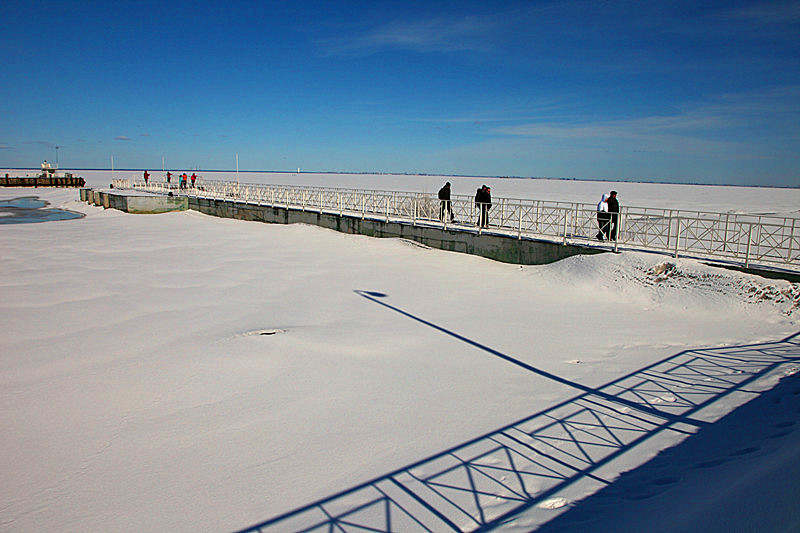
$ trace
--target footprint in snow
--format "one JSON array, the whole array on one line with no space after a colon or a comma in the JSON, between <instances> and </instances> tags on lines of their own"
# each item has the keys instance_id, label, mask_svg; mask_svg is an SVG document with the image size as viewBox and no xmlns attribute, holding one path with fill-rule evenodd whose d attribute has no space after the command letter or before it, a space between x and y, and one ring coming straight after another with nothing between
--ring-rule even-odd
<instances>
[{"instance_id":1,"label":"footprint in snow","mask_svg":"<svg viewBox=\"0 0 800 533\"><path fill-rule=\"evenodd\" d=\"M676 476L668 476L653 480L652 483L657 486L664 486L674 484L681 480L681 478Z\"/></svg>"},{"instance_id":2,"label":"footprint in snow","mask_svg":"<svg viewBox=\"0 0 800 533\"><path fill-rule=\"evenodd\" d=\"M769 439L775 439L783 437L790 434L793 431L789 430L788 431L784 431L772 434L767 436L766 438Z\"/></svg>"},{"instance_id":3,"label":"footprint in snow","mask_svg":"<svg viewBox=\"0 0 800 533\"><path fill-rule=\"evenodd\" d=\"M695 465L694 464L694 468L698 469L702 469L715 467L724 464L726 461L722 459L716 459L702 462Z\"/></svg>"},{"instance_id":4,"label":"footprint in snow","mask_svg":"<svg viewBox=\"0 0 800 533\"><path fill-rule=\"evenodd\" d=\"M750 447L741 449L730 453L731 456L742 456L750 454L759 450L760 448L761 447L753 446L755 447Z\"/></svg>"},{"instance_id":5,"label":"footprint in snow","mask_svg":"<svg viewBox=\"0 0 800 533\"><path fill-rule=\"evenodd\" d=\"M268 329L264 329L251 331L244 333L244 336L269 336L285 332L285 330L279 329L274 329L270 328Z\"/></svg>"},{"instance_id":6,"label":"footprint in snow","mask_svg":"<svg viewBox=\"0 0 800 533\"><path fill-rule=\"evenodd\" d=\"M543 501L537 506L542 509L558 509L569 505L569 501L564 498L554 498Z\"/></svg>"},{"instance_id":7,"label":"footprint in snow","mask_svg":"<svg viewBox=\"0 0 800 533\"><path fill-rule=\"evenodd\" d=\"M651 400L651 404L652 403L656 404L665 402L669 403L673 403L678 399L673 395L663 395L665 396L656 397Z\"/></svg>"}]
</instances>

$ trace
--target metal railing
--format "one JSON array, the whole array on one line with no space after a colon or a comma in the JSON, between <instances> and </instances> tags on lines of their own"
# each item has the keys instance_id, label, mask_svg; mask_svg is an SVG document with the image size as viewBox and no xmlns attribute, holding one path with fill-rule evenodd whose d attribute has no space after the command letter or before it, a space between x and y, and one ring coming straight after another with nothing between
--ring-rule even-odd
<instances>
[{"instance_id":1,"label":"metal railing","mask_svg":"<svg viewBox=\"0 0 800 533\"><path fill-rule=\"evenodd\" d=\"M113 180L116 188L131 188L164 194L168 193L244 202L262 205L391 221L399 221L481 232L486 231L510 236L550 240L566 244L596 242L599 231L595 204L504 198L494 200L489 213L489 228L481 228L478 224L480 206L469 196L451 196L451 205L455 221L439 219L441 204L435 195L426 193L295 186L248 184L200 179L194 187L179 189L177 184L123 180ZM683 255L717 258L742 263L747 267L752 263L762 263L800 269L800 218L638 207L623 207L618 217L615 240L610 243L616 250L621 246L666 252L676 257Z\"/></svg>"}]
</instances>

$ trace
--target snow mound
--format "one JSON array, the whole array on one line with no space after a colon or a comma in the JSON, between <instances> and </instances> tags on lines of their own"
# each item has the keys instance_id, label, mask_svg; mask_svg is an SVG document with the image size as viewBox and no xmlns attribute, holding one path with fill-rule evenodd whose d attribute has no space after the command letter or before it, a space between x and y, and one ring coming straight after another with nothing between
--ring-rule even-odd
<instances>
[{"instance_id":1,"label":"snow mound","mask_svg":"<svg viewBox=\"0 0 800 533\"><path fill-rule=\"evenodd\" d=\"M752 275L724 272L717 269L713 271L690 267L693 265L680 265L673 262L662 262L645 271L644 283L666 287L670 289L679 291L692 290L730 295L746 303L753 304L770 303L781 309L789 317L800 308L800 284L779 280L770 280Z\"/></svg>"},{"instance_id":2,"label":"snow mound","mask_svg":"<svg viewBox=\"0 0 800 533\"><path fill-rule=\"evenodd\" d=\"M706 308L718 309L725 306L745 307L769 305L782 314L792 317L800 310L800 284L782 280L767 279L760 276L715 267L694 259L682 258L665 261L663 256L644 253L626 252L622 254L608 254L575 256L541 268L540 274L547 276L560 283L591 292L605 291L619 298L644 300L653 305L677 305L686 306L691 303Z\"/></svg>"}]
</instances>

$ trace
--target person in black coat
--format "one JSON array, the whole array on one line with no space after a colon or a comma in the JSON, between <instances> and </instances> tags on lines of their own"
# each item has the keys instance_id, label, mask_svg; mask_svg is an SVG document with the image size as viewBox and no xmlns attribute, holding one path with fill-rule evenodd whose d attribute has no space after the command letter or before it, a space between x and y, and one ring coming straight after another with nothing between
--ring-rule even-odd
<instances>
[{"instance_id":1,"label":"person in black coat","mask_svg":"<svg viewBox=\"0 0 800 533\"><path fill-rule=\"evenodd\" d=\"M608 205L608 210L611 216L611 224L609 234L609 240L615 241L617 236L619 217L620 206L616 196L617 196L617 191L611 191L610 196L607 201Z\"/></svg>"},{"instance_id":2,"label":"person in black coat","mask_svg":"<svg viewBox=\"0 0 800 533\"><path fill-rule=\"evenodd\" d=\"M478 223L479 227L488 227L488 214L491 207L491 188L484 185L477 190L475 200L476 206L479 210L479 219Z\"/></svg>"},{"instance_id":3,"label":"person in black coat","mask_svg":"<svg viewBox=\"0 0 800 533\"><path fill-rule=\"evenodd\" d=\"M454 217L451 204L451 185L449 181L438 191L438 197L440 201L440 220L444 222L446 213L448 214L450 223L454 221Z\"/></svg>"}]
</instances>

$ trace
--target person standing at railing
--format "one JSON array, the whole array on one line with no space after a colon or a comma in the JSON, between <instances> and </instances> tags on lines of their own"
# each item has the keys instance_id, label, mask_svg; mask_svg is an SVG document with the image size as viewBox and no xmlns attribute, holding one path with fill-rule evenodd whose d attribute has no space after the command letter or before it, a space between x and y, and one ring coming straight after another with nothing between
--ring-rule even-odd
<instances>
[{"instance_id":1,"label":"person standing at railing","mask_svg":"<svg viewBox=\"0 0 800 533\"><path fill-rule=\"evenodd\" d=\"M181 175L180 180L179 188L182 189L186 189L187 187L187 181L188 177L186 173L185 172Z\"/></svg>"},{"instance_id":2,"label":"person standing at railing","mask_svg":"<svg viewBox=\"0 0 800 533\"><path fill-rule=\"evenodd\" d=\"M618 229L619 215L620 207L617 198L617 191L612 190L608 199L608 209L611 219L609 236L609 240L616 241Z\"/></svg>"},{"instance_id":3,"label":"person standing at railing","mask_svg":"<svg viewBox=\"0 0 800 533\"><path fill-rule=\"evenodd\" d=\"M149 177L150 175L148 171L146 170L145 170L143 175L146 186L148 183Z\"/></svg>"},{"instance_id":4,"label":"person standing at railing","mask_svg":"<svg viewBox=\"0 0 800 533\"><path fill-rule=\"evenodd\" d=\"M193 172L190 179L191 179L191 187L194 188L197 177L195 173Z\"/></svg>"},{"instance_id":5,"label":"person standing at railing","mask_svg":"<svg viewBox=\"0 0 800 533\"><path fill-rule=\"evenodd\" d=\"M166 177L166 181L168 185L170 184L172 173L168 171L167 170Z\"/></svg>"},{"instance_id":6,"label":"person standing at railing","mask_svg":"<svg viewBox=\"0 0 800 533\"><path fill-rule=\"evenodd\" d=\"M449 181L438 191L438 197L440 201L440 219L443 223L445 220L445 214L449 215L449 221L454 222L454 217L451 204L451 185Z\"/></svg>"},{"instance_id":7,"label":"person standing at railing","mask_svg":"<svg viewBox=\"0 0 800 533\"><path fill-rule=\"evenodd\" d=\"M599 229L596 238L601 241L609 239L609 228L611 217L608 207L608 195L604 193L601 198L601 200L597 206L597 221Z\"/></svg>"},{"instance_id":8,"label":"person standing at railing","mask_svg":"<svg viewBox=\"0 0 800 533\"><path fill-rule=\"evenodd\" d=\"M479 219L478 223L479 227L488 227L488 214L491 207L491 190L488 186L484 185L476 191L475 202L476 206L479 210Z\"/></svg>"}]
</instances>

